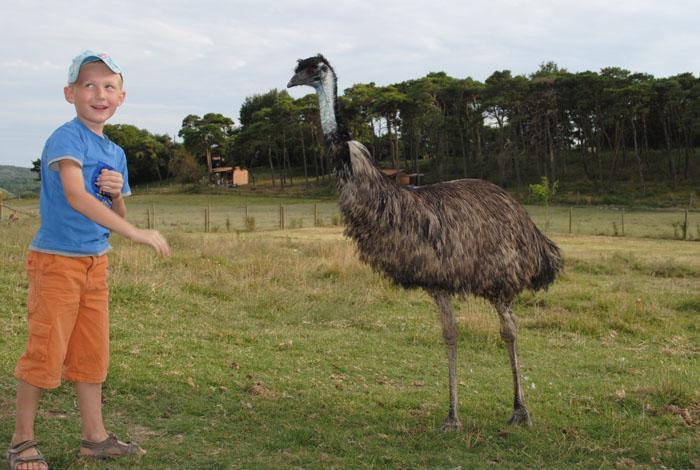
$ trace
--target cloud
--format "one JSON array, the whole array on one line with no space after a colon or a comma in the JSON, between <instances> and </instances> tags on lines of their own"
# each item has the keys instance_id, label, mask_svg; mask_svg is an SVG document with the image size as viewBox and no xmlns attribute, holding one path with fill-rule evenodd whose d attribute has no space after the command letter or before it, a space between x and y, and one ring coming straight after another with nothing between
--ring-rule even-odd
<instances>
[{"instance_id":1,"label":"cloud","mask_svg":"<svg viewBox=\"0 0 700 470\"><path fill-rule=\"evenodd\" d=\"M532 74L542 62L552 60L571 71L595 70L614 65L663 77L700 68L696 52L700 43L700 31L695 24L700 6L689 0L620 0L611 3L606 0L488 0L465 2L461 0L389 0L378 2L351 0L322 1L308 0L265 2L250 0L188 2L173 0L107 2L90 8L76 8L74 2L25 0L4 9L0 22L4 37L0 56L0 162L12 161L27 167L40 152L48 133L72 115L72 107L63 101L62 90L71 58L85 48L107 49L124 70L128 100L115 117L115 122L130 123L157 133L175 133L185 115L218 112L235 118L246 96L284 87L297 59L323 51L338 71L341 90L361 81L383 85L420 77L431 71L443 71L454 76L484 80L496 70L509 69L515 74ZM293 96L303 96L308 90L292 89Z\"/></svg>"}]
</instances>

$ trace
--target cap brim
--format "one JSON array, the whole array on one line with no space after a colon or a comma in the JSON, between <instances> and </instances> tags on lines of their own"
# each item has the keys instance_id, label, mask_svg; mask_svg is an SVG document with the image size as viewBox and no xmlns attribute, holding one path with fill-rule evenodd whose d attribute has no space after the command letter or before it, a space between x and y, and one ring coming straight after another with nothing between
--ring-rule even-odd
<instances>
[{"instance_id":1,"label":"cap brim","mask_svg":"<svg viewBox=\"0 0 700 470\"><path fill-rule=\"evenodd\" d=\"M101 62L105 64L111 71L118 74L122 73L120 68L109 59L105 60L104 58L97 56L88 56L81 62L81 66L90 63L97 62Z\"/></svg>"}]
</instances>

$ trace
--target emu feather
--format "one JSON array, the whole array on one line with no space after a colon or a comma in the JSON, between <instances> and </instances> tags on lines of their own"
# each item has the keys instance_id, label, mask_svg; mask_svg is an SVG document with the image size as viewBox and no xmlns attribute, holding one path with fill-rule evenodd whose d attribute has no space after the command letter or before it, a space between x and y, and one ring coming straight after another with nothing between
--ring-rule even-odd
<instances>
[{"instance_id":1,"label":"emu feather","mask_svg":"<svg viewBox=\"0 0 700 470\"><path fill-rule=\"evenodd\" d=\"M337 182L340 209L346 223L346 235L356 242L361 260L405 288L422 288L433 297L438 309L448 353L450 404L448 416L443 429L457 429L461 427L457 412L456 354L457 326L451 306L452 297L472 294L490 300L500 317L500 333L508 349L514 383L514 411L509 423L530 425L530 417L524 402L519 370L516 342L516 319L510 307L514 299L523 289L546 289L562 269L562 260L557 246L539 231L522 206L498 186L484 180L466 179L434 184L413 189L402 187L383 175L373 163L369 151L360 143L351 139L342 122L337 121L337 78L328 61L321 54L299 61L288 86L307 85L313 87L318 95L322 126L338 177Z\"/></svg>"}]
</instances>

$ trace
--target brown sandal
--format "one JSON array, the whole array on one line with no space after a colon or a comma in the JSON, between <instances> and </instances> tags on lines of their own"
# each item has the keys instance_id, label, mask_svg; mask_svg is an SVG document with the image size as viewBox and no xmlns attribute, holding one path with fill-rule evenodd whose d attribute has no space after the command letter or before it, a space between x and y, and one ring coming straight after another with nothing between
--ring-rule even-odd
<instances>
[{"instance_id":1,"label":"brown sandal","mask_svg":"<svg viewBox=\"0 0 700 470\"><path fill-rule=\"evenodd\" d=\"M81 440L81 447L90 450L93 454L78 454L83 457L90 457L100 459L106 459L116 457L134 455L143 455L147 452L137 444L131 442L121 443L113 433L108 433L108 438L100 442L96 442L85 440Z\"/></svg>"},{"instance_id":2,"label":"brown sandal","mask_svg":"<svg viewBox=\"0 0 700 470\"><path fill-rule=\"evenodd\" d=\"M19 465L27 463L43 463L48 470L48 463L37 447L38 443L36 440L27 440L9 448L7 452L7 459L11 470L16 470ZM35 448L37 452L37 455L29 456L21 456L18 454L31 448Z\"/></svg>"}]
</instances>

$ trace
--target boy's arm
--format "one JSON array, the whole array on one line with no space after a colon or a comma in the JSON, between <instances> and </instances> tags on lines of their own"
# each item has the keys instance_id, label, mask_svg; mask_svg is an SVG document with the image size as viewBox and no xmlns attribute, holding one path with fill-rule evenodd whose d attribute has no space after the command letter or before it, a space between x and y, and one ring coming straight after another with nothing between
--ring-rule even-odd
<instances>
[{"instance_id":1,"label":"boy's arm","mask_svg":"<svg viewBox=\"0 0 700 470\"><path fill-rule=\"evenodd\" d=\"M125 201L121 194L117 196L112 195L112 211L124 219L126 215L126 208Z\"/></svg>"},{"instance_id":2,"label":"boy's arm","mask_svg":"<svg viewBox=\"0 0 700 470\"><path fill-rule=\"evenodd\" d=\"M71 207L86 217L99 224L136 242L150 245L159 255L169 256L170 252L167 242L160 233L154 230L145 230L139 229L128 222L116 212L106 207L85 190L81 166L77 162L70 159L59 160L59 172L65 195ZM122 205L125 203L119 198Z\"/></svg>"}]
</instances>

